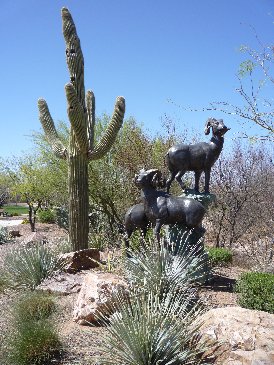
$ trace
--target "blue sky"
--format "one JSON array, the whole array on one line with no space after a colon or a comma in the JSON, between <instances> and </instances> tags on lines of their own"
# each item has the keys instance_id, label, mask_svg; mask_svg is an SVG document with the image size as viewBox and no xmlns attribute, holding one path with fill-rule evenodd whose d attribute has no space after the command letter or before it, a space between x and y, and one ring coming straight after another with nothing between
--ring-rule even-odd
<instances>
[{"instance_id":1,"label":"blue sky","mask_svg":"<svg viewBox=\"0 0 274 365\"><path fill-rule=\"evenodd\" d=\"M256 40L250 26L254 27L258 35L265 43L273 43L274 0L103 0L71 0L67 1L53 0L1 0L0 25L1 50L0 65L1 74L0 123L0 156L4 157L31 150L30 132L40 129L37 107L37 100L40 96L46 99L54 120L67 120L64 85L69 81L65 58L60 11L63 6L68 7L75 21L85 60L85 89L92 89L96 97L96 112L98 116L104 112L112 113L116 96L123 95L126 99L126 117L132 116L153 134L162 130L162 120L166 114L176 122L178 129L187 125L201 134L206 120L209 116L222 117L219 112L187 112L178 106L203 107L216 100L234 102L240 104L241 100L234 91L238 85L236 73L243 56L239 51L241 44L257 47ZM237 120L231 117L223 116L226 122L232 129L226 137L230 140L236 136L241 127ZM250 128L249 132L254 133L255 129ZM170 98L174 103L167 102Z\"/></svg>"}]
</instances>

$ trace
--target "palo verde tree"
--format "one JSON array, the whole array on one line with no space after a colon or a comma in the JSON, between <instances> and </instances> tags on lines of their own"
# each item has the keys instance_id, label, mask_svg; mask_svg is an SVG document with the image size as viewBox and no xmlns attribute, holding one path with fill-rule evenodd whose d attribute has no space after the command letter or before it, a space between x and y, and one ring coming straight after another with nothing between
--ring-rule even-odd
<instances>
[{"instance_id":1,"label":"palo verde tree","mask_svg":"<svg viewBox=\"0 0 274 365\"><path fill-rule=\"evenodd\" d=\"M109 151L115 140L117 134L122 125L125 111L125 101L123 97L118 97L116 101L114 112L110 122L99 142L95 144L94 137L95 113L95 98L92 91L87 91L85 96L84 77L84 60L79 40L74 22L68 9L63 8L62 13L63 33L66 45L66 58L70 76L70 83L66 84L65 88L68 106L67 109L71 127L68 147L64 146L58 135L52 118L45 100L39 98L38 103L41 124L55 154L59 157L67 160L68 164L69 206L69 236L74 250L84 249L88 247L88 239L89 223L88 218L89 208L88 185L88 164L90 160L96 160L101 158Z\"/></svg>"}]
</instances>

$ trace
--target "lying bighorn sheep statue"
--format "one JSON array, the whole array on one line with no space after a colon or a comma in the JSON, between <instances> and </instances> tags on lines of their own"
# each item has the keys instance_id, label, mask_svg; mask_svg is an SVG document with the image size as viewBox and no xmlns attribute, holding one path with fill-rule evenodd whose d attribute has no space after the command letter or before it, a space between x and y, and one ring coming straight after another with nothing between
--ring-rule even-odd
<instances>
[{"instance_id":1,"label":"lying bighorn sheep statue","mask_svg":"<svg viewBox=\"0 0 274 365\"><path fill-rule=\"evenodd\" d=\"M125 215L125 229L127 237L127 238L125 242L127 247L129 247L128 239L130 238L132 234L135 230L140 229L142 233L143 237L145 237L149 225L149 221L145 214L144 208L144 204L140 203L133 206L128 209Z\"/></svg>"},{"instance_id":2,"label":"lying bighorn sheep statue","mask_svg":"<svg viewBox=\"0 0 274 365\"><path fill-rule=\"evenodd\" d=\"M130 208L126 215L126 219L130 220L128 224L129 231L126 227L127 232L131 234L134 229L144 227L141 225L146 223L146 219L152 223L156 236L159 242L160 236L160 230L163 224L183 224L190 228L195 228L200 226L205 213L205 209L201 203L193 199L185 197L178 197L170 195L163 191L157 191L156 187L163 187L162 173L156 169L152 169L150 170L141 170L139 174L135 176L134 182L137 187L142 190L142 194L143 204L136 205Z\"/></svg>"},{"instance_id":3,"label":"lying bighorn sheep statue","mask_svg":"<svg viewBox=\"0 0 274 365\"><path fill-rule=\"evenodd\" d=\"M218 120L213 118L209 118L206 123L205 128L205 134L208 135L212 127L212 137L209 143L203 142L191 145L181 144L176 145L170 148L166 156L166 162L171 175L166 184L167 192L169 192L170 187L175 177L183 190L185 187L182 181L183 175L188 171L194 171L195 175L195 191L199 193L199 182L202 171L205 173L205 183L204 192L209 193L210 172L213 165L218 158L222 150L224 141L223 135L230 129L225 126L222 119Z\"/></svg>"}]
</instances>

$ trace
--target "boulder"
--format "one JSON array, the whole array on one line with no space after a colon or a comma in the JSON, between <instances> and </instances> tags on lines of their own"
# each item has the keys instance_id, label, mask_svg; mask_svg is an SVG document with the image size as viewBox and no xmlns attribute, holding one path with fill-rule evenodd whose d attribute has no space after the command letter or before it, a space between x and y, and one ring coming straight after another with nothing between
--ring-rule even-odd
<instances>
[{"instance_id":1,"label":"boulder","mask_svg":"<svg viewBox=\"0 0 274 365\"><path fill-rule=\"evenodd\" d=\"M11 238L20 237L21 235L19 230L12 230L8 232L10 233L9 234Z\"/></svg>"},{"instance_id":2,"label":"boulder","mask_svg":"<svg viewBox=\"0 0 274 365\"><path fill-rule=\"evenodd\" d=\"M201 319L203 323L200 332L203 340L213 342L217 341L221 344L215 353L216 359L215 364L222 365L274 365L274 314L270 314L266 312L246 309L238 307L213 308L203 315Z\"/></svg>"},{"instance_id":3,"label":"boulder","mask_svg":"<svg viewBox=\"0 0 274 365\"><path fill-rule=\"evenodd\" d=\"M52 277L46 279L35 289L59 295L67 295L75 293L79 293L86 273L85 272L81 272L73 274L68 273L64 272L60 272Z\"/></svg>"},{"instance_id":4,"label":"boulder","mask_svg":"<svg viewBox=\"0 0 274 365\"><path fill-rule=\"evenodd\" d=\"M93 268L98 267L100 263L100 252L99 250L94 248L89 248L91 249L86 249L78 251L66 253L66 254L61 255L62 260L64 258L67 263L65 269L66 272L70 273L74 273L81 270L87 270Z\"/></svg>"},{"instance_id":5,"label":"boulder","mask_svg":"<svg viewBox=\"0 0 274 365\"><path fill-rule=\"evenodd\" d=\"M127 286L126 282L117 275L116 274L100 272L92 272L87 274L84 280L78 297L76 302L75 307L73 314L73 318L75 322L82 325L86 325L90 323L96 323L96 317L99 311L102 313L108 305L113 294L119 290L126 290Z\"/></svg>"}]
</instances>

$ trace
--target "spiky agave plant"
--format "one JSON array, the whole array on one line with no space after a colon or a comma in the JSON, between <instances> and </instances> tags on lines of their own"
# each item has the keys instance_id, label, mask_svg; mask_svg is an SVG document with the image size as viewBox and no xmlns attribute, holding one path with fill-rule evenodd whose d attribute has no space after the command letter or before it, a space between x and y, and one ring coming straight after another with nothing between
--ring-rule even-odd
<instances>
[{"instance_id":1,"label":"spiky agave plant","mask_svg":"<svg viewBox=\"0 0 274 365\"><path fill-rule=\"evenodd\" d=\"M84 60L79 40L74 22L68 9L62 8L63 33L66 45L66 58L68 67L70 74L70 83L66 84L65 88L68 105L67 111L71 126L69 141L69 146L64 146L58 135L46 102L44 99L39 99L38 104L40 119L42 126L55 154L59 157L67 160L68 164L69 208L69 236L74 250L76 250L88 248L88 238L89 224L88 215L89 211L88 188L88 164L90 160L100 159L109 151L115 140L117 134L122 125L125 109L125 101L123 97L117 98L112 119L100 141L96 145L94 139L95 115L95 98L92 91L88 91L85 96L84 77Z\"/></svg>"},{"instance_id":2,"label":"spiky agave plant","mask_svg":"<svg viewBox=\"0 0 274 365\"><path fill-rule=\"evenodd\" d=\"M34 289L38 285L46 278L52 275L57 271L65 267L66 262L51 249L40 243L38 243L29 248L25 247L19 249L11 252L5 257L4 264L3 274L6 280L6 285L13 288Z\"/></svg>"},{"instance_id":3,"label":"spiky agave plant","mask_svg":"<svg viewBox=\"0 0 274 365\"><path fill-rule=\"evenodd\" d=\"M194 290L193 287L204 274L203 270L205 258L205 252L201 249L201 245L200 241L193 245L188 245L188 234L182 236L180 248L177 252L168 242L161 241L160 245L151 237L143 249L143 247L136 251L130 250L128 257L125 262L125 271L132 285L153 292L161 297L167 292L175 292L182 289L189 288L189 293Z\"/></svg>"},{"instance_id":4,"label":"spiky agave plant","mask_svg":"<svg viewBox=\"0 0 274 365\"><path fill-rule=\"evenodd\" d=\"M122 364L120 365L170 365L197 364L202 363L201 354L205 352L207 348L205 343L200 343L197 339L197 334L201 324L197 319L203 311L201 306L197 302L189 311L190 306L189 297L182 291L175 293L167 293L161 298L157 295L151 292L147 293L143 291L134 291L128 299L121 293L114 297L115 313L109 317L105 315L100 316L101 321L105 324L107 329L102 339L101 346L102 355L99 360L100 365Z\"/></svg>"}]
</instances>

